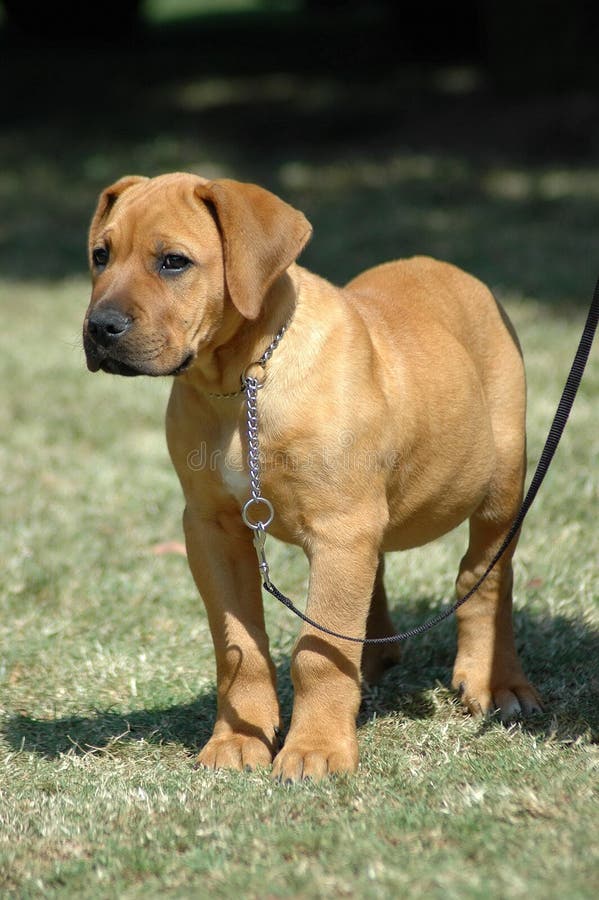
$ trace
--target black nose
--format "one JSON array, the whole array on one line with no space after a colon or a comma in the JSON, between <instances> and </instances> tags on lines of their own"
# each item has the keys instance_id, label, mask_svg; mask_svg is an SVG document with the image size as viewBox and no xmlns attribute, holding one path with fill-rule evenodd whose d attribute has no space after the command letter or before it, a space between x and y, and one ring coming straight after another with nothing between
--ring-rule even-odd
<instances>
[{"instance_id":1,"label":"black nose","mask_svg":"<svg viewBox=\"0 0 599 900\"><path fill-rule=\"evenodd\" d=\"M115 308L106 307L94 310L90 315L88 321L88 331L90 335L96 343L105 346L112 344L122 337L130 328L132 324L132 319Z\"/></svg>"}]
</instances>

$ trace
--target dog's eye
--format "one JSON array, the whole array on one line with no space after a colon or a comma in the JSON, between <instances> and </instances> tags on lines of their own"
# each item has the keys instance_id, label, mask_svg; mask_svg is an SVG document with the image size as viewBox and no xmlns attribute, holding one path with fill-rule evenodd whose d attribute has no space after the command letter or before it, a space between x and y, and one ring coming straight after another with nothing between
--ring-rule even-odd
<instances>
[{"instance_id":1,"label":"dog's eye","mask_svg":"<svg viewBox=\"0 0 599 900\"><path fill-rule=\"evenodd\" d=\"M177 254L173 253L171 254L167 254L163 257L160 269L175 272L181 271L190 265L190 260L182 254Z\"/></svg>"},{"instance_id":2,"label":"dog's eye","mask_svg":"<svg viewBox=\"0 0 599 900\"><path fill-rule=\"evenodd\" d=\"M108 261L109 255L107 248L102 247L98 247L93 250L92 255L92 260L95 267L100 268L105 267Z\"/></svg>"}]
</instances>

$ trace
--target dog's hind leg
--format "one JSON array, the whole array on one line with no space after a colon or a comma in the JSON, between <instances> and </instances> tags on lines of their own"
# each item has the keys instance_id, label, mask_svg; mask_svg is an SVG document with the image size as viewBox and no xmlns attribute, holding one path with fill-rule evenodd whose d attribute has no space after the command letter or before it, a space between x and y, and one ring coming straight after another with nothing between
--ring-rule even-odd
<instances>
[{"instance_id":1,"label":"dog's hind leg","mask_svg":"<svg viewBox=\"0 0 599 900\"><path fill-rule=\"evenodd\" d=\"M385 561L383 553L380 555L370 609L367 622L367 638L374 638L392 636L395 630L389 614L387 597L384 582ZM376 683L388 669L400 663L401 649L399 642L391 643L365 645L362 656L361 669L364 680L371 684Z\"/></svg>"},{"instance_id":2,"label":"dog's hind leg","mask_svg":"<svg viewBox=\"0 0 599 900\"><path fill-rule=\"evenodd\" d=\"M524 675L514 642L512 618L512 590L513 580L512 559L517 541L517 536L476 593L457 610L458 646L452 682L453 687L459 692L463 702L475 716L498 712L503 722L542 710L539 696ZM503 541L521 503L521 475L501 479L501 473L506 474L506 469L499 465L495 488L470 519L470 538L468 550L461 563L456 585L458 597L465 595L483 574ZM502 484L501 492L496 486Z\"/></svg>"},{"instance_id":3,"label":"dog's hind leg","mask_svg":"<svg viewBox=\"0 0 599 900\"><path fill-rule=\"evenodd\" d=\"M485 572L516 518L522 501L526 466L526 400L525 379L519 346L512 327L504 313L500 311L506 328L502 350L491 360L487 359L484 374L486 400L494 438L494 457L486 495L470 518L470 538L467 552L461 562L456 588L459 597L464 596ZM464 704L475 714L498 713L503 721L540 711L542 707L539 697L524 675L514 642L512 615L513 556L517 542L517 535L476 593L457 610L458 644L452 684L460 693Z\"/></svg>"}]
</instances>

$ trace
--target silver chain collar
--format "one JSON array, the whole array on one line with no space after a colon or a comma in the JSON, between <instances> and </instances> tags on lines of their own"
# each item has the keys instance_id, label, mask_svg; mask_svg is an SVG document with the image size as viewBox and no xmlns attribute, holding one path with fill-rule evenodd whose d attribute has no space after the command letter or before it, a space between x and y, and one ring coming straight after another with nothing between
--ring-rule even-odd
<instances>
[{"instance_id":1,"label":"silver chain collar","mask_svg":"<svg viewBox=\"0 0 599 900\"><path fill-rule=\"evenodd\" d=\"M263 584L270 585L269 569L265 554L266 531L274 517L274 509L272 503L262 495L261 486L259 436L259 423L257 397L258 391L262 385L256 378L244 376L246 399L246 418L248 449L248 464L250 487L250 497L243 506L241 515L244 523L253 533L253 542L257 554L259 568L261 572ZM260 512L265 518L259 518Z\"/></svg>"},{"instance_id":2,"label":"silver chain collar","mask_svg":"<svg viewBox=\"0 0 599 900\"><path fill-rule=\"evenodd\" d=\"M237 391L223 394L209 393L209 396L222 399L234 398L246 393L246 428L248 447L247 457L250 487L250 496L243 506L241 514L244 523L253 533L253 541L257 556L263 584L267 586L271 585L268 565L265 555L266 530L274 519L274 509L272 503L261 494L261 484L259 437L258 392L264 383L247 373L257 365L264 369L278 346L288 328L289 323L285 323L278 332L257 362L249 364L241 375L241 387Z\"/></svg>"}]
</instances>

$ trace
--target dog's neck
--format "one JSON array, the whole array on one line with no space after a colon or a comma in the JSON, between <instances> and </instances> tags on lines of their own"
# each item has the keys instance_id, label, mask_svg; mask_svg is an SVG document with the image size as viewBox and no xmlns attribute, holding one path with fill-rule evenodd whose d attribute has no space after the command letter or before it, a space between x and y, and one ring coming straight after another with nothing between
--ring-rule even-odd
<instances>
[{"instance_id":1,"label":"dog's neck","mask_svg":"<svg viewBox=\"0 0 599 900\"><path fill-rule=\"evenodd\" d=\"M298 296L299 267L292 265L270 288L266 296L259 316L254 320L246 320L232 305L228 310L218 331L213 340L199 351L192 367L181 378L201 392L208 394L225 394L239 389L241 375L248 366L258 361L283 326L290 322L294 313Z\"/></svg>"}]
</instances>

